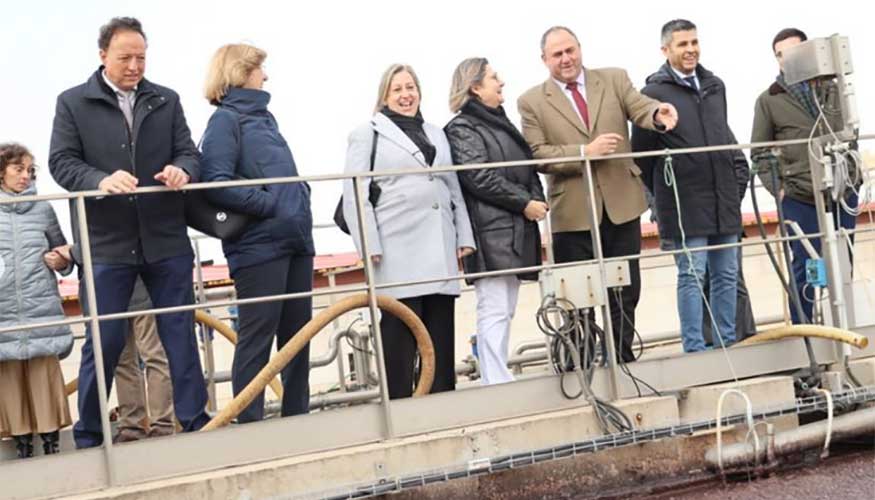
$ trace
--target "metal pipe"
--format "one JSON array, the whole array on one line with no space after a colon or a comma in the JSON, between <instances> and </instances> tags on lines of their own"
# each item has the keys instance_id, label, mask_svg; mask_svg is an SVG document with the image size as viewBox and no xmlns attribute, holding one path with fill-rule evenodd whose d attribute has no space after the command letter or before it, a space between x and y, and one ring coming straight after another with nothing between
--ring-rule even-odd
<instances>
[{"instance_id":1,"label":"metal pipe","mask_svg":"<svg viewBox=\"0 0 875 500\"><path fill-rule=\"evenodd\" d=\"M101 338L100 322L98 318L98 306L94 279L90 240L84 196L77 196L76 205L80 247L84 264L81 268L85 282L86 295L88 299L89 310L89 318L91 322L92 350L95 365L101 426L103 437L104 458L109 486L114 486L117 481L113 452L112 433L109 418L107 384Z\"/></svg>"},{"instance_id":2,"label":"metal pipe","mask_svg":"<svg viewBox=\"0 0 875 500\"><path fill-rule=\"evenodd\" d=\"M509 358L507 364L508 368L521 368L523 365L537 363L546 363L548 360L548 355L547 350L543 352L529 353L524 355L512 356ZM455 365L455 374L460 375L469 376L475 372L475 368L474 364L464 363L460 363Z\"/></svg>"},{"instance_id":3,"label":"metal pipe","mask_svg":"<svg viewBox=\"0 0 875 500\"><path fill-rule=\"evenodd\" d=\"M517 345L514 350L514 354L518 355L522 354L530 350L539 349L546 349L547 345L547 342L538 340L539 341L532 341L522 342Z\"/></svg>"},{"instance_id":4,"label":"metal pipe","mask_svg":"<svg viewBox=\"0 0 875 500\"><path fill-rule=\"evenodd\" d=\"M209 411L214 412L217 410L217 402L216 398L214 377L215 373L215 360L214 351L212 343L212 329L206 324L200 325L204 350L204 361L205 375L208 397L207 407ZM198 302L202 304L207 302L207 297L205 292L201 259L200 254L200 244L199 240L194 240L195 262L195 268L198 297ZM211 312L207 309L203 311L208 314Z\"/></svg>"},{"instance_id":5,"label":"metal pipe","mask_svg":"<svg viewBox=\"0 0 875 500\"><path fill-rule=\"evenodd\" d=\"M380 397L380 393L379 389L369 389L360 391L352 391L335 393L317 394L310 398L309 408L312 410L317 409L323 409L329 406L344 404L353 404L370 402ZM281 409L281 401L270 401L265 406L266 412L279 412Z\"/></svg>"},{"instance_id":6,"label":"metal pipe","mask_svg":"<svg viewBox=\"0 0 875 500\"><path fill-rule=\"evenodd\" d=\"M808 449L821 447L825 440L827 432L827 421L814 422L788 431L777 433L774 438L774 454L779 455L785 455L802 451ZM834 418L832 422L832 439L836 440L875 432L875 407L865 408ZM767 458L767 450L764 446L759 448L758 453L754 453L754 447L749 443L738 443L723 447L722 462L724 467L742 467L755 461L761 462ZM716 447L708 450L705 455L705 459L712 468L716 467L720 459Z\"/></svg>"}]
</instances>

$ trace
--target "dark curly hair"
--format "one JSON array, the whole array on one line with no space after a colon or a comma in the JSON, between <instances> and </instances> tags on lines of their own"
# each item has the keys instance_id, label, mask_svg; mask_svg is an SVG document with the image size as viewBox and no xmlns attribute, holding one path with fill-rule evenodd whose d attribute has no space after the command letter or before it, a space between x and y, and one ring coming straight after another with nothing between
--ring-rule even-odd
<instances>
[{"instance_id":1,"label":"dark curly hair","mask_svg":"<svg viewBox=\"0 0 875 500\"><path fill-rule=\"evenodd\" d=\"M18 143L11 142L0 144L0 176L5 176L7 166L21 162L26 157L33 159L33 155L28 148ZM32 179L35 179L35 172L32 176Z\"/></svg>"}]
</instances>

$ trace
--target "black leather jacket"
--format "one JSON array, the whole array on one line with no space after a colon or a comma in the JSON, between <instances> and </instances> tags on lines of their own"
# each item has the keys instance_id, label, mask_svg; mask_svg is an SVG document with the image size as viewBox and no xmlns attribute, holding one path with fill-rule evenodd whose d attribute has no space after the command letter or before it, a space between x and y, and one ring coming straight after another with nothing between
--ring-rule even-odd
<instances>
[{"instance_id":1,"label":"black leather jacket","mask_svg":"<svg viewBox=\"0 0 875 500\"><path fill-rule=\"evenodd\" d=\"M465 198L478 250L463 260L465 271L470 273L539 265L541 261L541 242L537 223L527 220L522 213L531 200L545 201L543 190L534 165L462 171L458 175ZM464 164L527 160L532 158L531 151L522 135L507 118L502 108L491 109L472 98L444 128L451 147L454 164ZM537 279L537 273L520 274L520 279Z\"/></svg>"}]
</instances>

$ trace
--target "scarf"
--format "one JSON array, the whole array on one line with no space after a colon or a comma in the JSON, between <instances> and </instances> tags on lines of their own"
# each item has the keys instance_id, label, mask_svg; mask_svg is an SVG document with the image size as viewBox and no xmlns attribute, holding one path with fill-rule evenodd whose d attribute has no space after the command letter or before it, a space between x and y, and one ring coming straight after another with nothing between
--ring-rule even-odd
<instances>
[{"instance_id":1,"label":"scarf","mask_svg":"<svg viewBox=\"0 0 875 500\"><path fill-rule=\"evenodd\" d=\"M812 95L812 91L809 83L805 81L790 85L786 83L785 79L783 74L779 74L775 81L798 102L808 112L811 117L815 119L819 116L819 112Z\"/></svg>"},{"instance_id":2,"label":"scarf","mask_svg":"<svg viewBox=\"0 0 875 500\"><path fill-rule=\"evenodd\" d=\"M508 133L511 137L521 148L525 152L527 160L533 158L530 147L523 136L508 118L503 107L492 108L482 103L479 99L472 97L462 107L461 112L471 115L492 125Z\"/></svg>"},{"instance_id":3,"label":"scarf","mask_svg":"<svg viewBox=\"0 0 875 500\"><path fill-rule=\"evenodd\" d=\"M423 154L428 165L432 165L436 156L436 148L429 140L423 128L424 119L418 110L414 117L411 117L397 113L384 106L380 111L405 133Z\"/></svg>"}]
</instances>

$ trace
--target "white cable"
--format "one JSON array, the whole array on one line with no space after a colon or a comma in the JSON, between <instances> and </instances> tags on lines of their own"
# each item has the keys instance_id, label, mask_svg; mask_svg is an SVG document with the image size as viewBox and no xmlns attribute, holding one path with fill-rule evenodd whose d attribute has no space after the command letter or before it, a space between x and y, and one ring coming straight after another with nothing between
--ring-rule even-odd
<instances>
[{"instance_id":1,"label":"white cable","mask_svg":"<svg viewBox=\"0 0 875 500\"><path fill-rule=\"evenodd\" d=\"M834 407L833 399L830 391L822 388L817 388L816 391L824 394L827 401L827 423L826 436L823 450L820 456L823 460L829 456L829 447L831 439L832 429L833 425Z\"/></svg>"},{"instance_id":2,"label":"white cable","mask_svg":"<svg viewBox=\"0 0 875 500\"><path fill-rule=\"evenodd\" d=\"M722 444L722 408L723 402L726 396L732 394L739 396L745 401L746 407L746 412L745 416L748 428L748 433L755 428L752 412L752 405L748 396L740 390L731 388L723 391L718 399L716 416L717 424L716 434L718 466L722 476L726 474L723 467ZM758 435L754 432L754 453L755 461L758 460L760 444Z\"/></svg>"}]
</instances>

